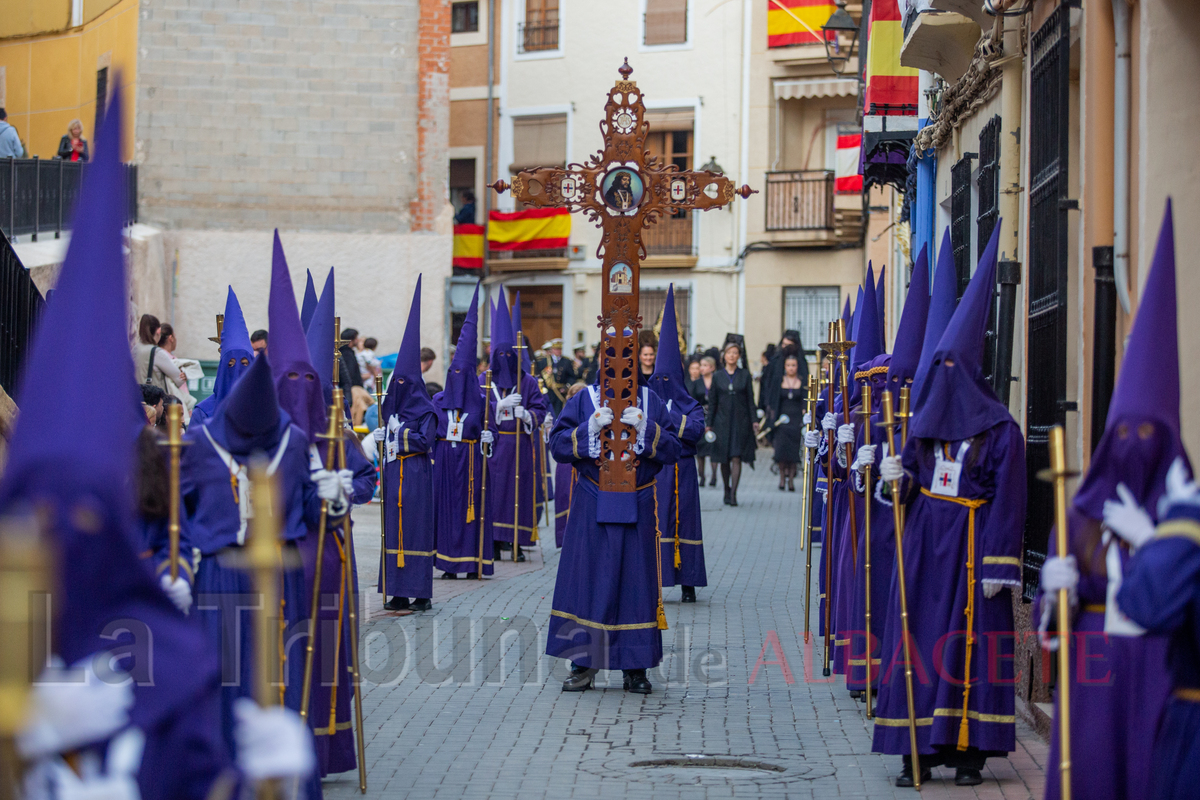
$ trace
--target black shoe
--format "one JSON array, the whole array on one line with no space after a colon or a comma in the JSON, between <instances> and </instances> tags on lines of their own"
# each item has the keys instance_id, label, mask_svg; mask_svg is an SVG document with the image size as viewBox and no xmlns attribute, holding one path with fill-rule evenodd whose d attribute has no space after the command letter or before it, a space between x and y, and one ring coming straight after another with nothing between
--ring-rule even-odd
<instances>
[{"instance_id":1,"label":"black shoe","mask_svg":"<svg viewBox=\"0 0 1200 800\"><path fill-rule=\"evenodd\" d=\"M695 587L691 586L682 586L682 590L681 603L696 603L696 598Z\"/></svg>"},{"instance_id":2,"label":"black shoe","mask_svg":"<svg viewBox=\"0 0 1200 800\"><path fill-rule=\"evenodd\" d=\"M789 477L788 486L788 491L791 492L795 492L795 487L793 482Z\"/></svg>"},{"instance_id":3,"label":"black shoe","mask_svg":"<svg viewBox=\"0 0 1200 800\"><path fill-rule=\"evenodd\" d=\"M903 762L902 771L895 781L895 785L899 788L913 788L915 784L913 777L913 772L911 762L909 756L903 756ZM921 782L923 784L931 780L932 776L931 768L922 767L921 774Z\"/></svg>"},{"instance_id":4,"label":"black shoe","mask_svg":"<svg viewBox=\"0 0 1200 800\"><path fill-rule=\"evenodd\" d=\"M956 768L955 781L955 786L975 786L983 783L983 779L979 770L965 767Z\"/></svg>"},{"instance_id":5,"label":"black shoe","mask_svg":"<svg viewBox=\"0 0 1200 800\"><path fill-rule=\"evenodd\" d=\"M466 579L471 580L475 580L479 578L478 572L470 572L466 574Z\"/></svg>"},{"instance_id":6,"label":"black shoe","mask_svg":"<svg viewBox=\"0 0 1200 800\"><path fill-rule=\"evenodd\" d=\"M641 694L651 694L652 687L646 676L645 670L625 670L623 683L625 691Z\"/></svg>"},{"instance_id":7,"label":"black shoe","mask_svg":"<svg viewBox=\"0 0 1200 800\"><path fill-rule=\"evenodd\" d=\"M450 572L444 572L440 579L447 580L457 580L457 574Z\"/></svg>"},{"instance_id":8,"label":"black shoe","mask_svg":"<svg viewBox=\"0 0 1200 800\"><path fill-rule=\"evenodd\" d=\"M725 489L724 497L723 501L725 505L731 505L731 493L729 489Z\"/></svg>"},{"instance_id":9,"label":"black shoe","mask_svg":"<svg viewBox=\"0 0 1200 800\"><path fill-rule=\"evenodd\" d=\"M863 698L864 692L860 690L850 690L849 694L851 698L856 700Z\"/></svg>"},{"instance_id":10,"label":"black shoe","mask_svg":"<svg viewBox=\"0 0 1200 800\"><path fill-rule=\"evenodd\" d=\"M736 492L732 492L730 501L729 505L736 507L738 506L737 495L736 497Z\"/></svg>"},{"instance_id":11,"label":"black shoe","mask_svg":"<svg viewBox=\"0 0 1200 800\"><path fill-rule=\"evenodd\" d=\"M717 480L715 475L710 479L709 486L711 487L715 487L716 485Z\"/></svg>"},{"instance_id":12,"label":"black shoe","mask_svg":"<svg viewBox=\"0 0 1200 800\"><path fill-rule=\"evenodd\" d=\"M598 669L583 667L572 664L571 671L571 675L562 683L562 692L582 692L594 687L594 676L598 673Z\"/></svg>"},{"instance_id":13,"label":"black shoe","mask_svg":"<svg viewBox=\"0 0 1200 800\"><path fill-rule=\"evenodd\" d=\"M411 605L411 609L415 611L426 611L431 610L432 606L431 600L428 598L416 598Z\"/></svg>"},{"instance_id":14,"label":"black shoe","mask_svg":"<svg viewBox=\"0 0 1200 800\"><path fill-rule=\"evenodd\" d=\"M516 560L518 563L525 562L526 558L525 554L519 546L516 552L517 552L517 556Z\"/></svg>"},{"instance_id":15,"label":"black shoe","mask_svg":"<svg viewBox=\"0 0 1200 800\"><path fill-rule=\"evenodd\" d=\"M385 610L395 611L410 610L410 603L408 597L392 597L384 606Z\"/></svg>"},{"instance_id":16,"label":"black shoe","mask_svg":"<svg viewBox=\"0 0 1200 800\"><path fill-rule=\"evenodd\" d=\"M496 542L493 546L493 551L494 561L499 562L501 559L502 550L500 544L500 543Z\"/></svg>"},{"instance_id":17,"label":"black shoe","mask_svg":"<svg viewBox=\"0 0 1200 800\"><path fill-rule=\"evenodd\" d=\"M785 483L781 481L781 482L778 487L778 490L782 492L786 490L786 488Z\"/></svg>"}]
</instances>

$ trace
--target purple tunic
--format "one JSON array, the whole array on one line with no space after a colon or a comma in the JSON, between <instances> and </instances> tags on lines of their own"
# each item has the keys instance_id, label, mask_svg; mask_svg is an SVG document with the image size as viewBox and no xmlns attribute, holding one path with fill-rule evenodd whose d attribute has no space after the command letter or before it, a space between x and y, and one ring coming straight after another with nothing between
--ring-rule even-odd
<instances>
[{"instance_id":1,"label":"purple tunic","mask_svg":"<svg viewBox=\"0 0 1200 800\"><path fill-rule=\"evenodd\" d=\"M648 417L637 469L637 522L632 524L609 524L597 522L599 468L589 449L588 419L595 411L591 390L580 392L568 401L554 428L549 446L556 461L574 463L578 476L556 582L546 651L547 655L569 659L581 666L606 669L650 669L662 660L662 639L656 611L661 598L657 519L654 478L661 468L677 460L681 448L663 404L648 388L639 392L639 405Z\"/></svg>"},{"instance_id":2,"label":"purple tunic","mask_svg":"<svg viewBox=\"0 0 1200 800\"><path fill-rule=\"evenodd\" d=\"M482 427L476 421L472 428L468 417L463 433L463 442L454 442L438 437L434 452L435 513L437 551L436 568L451 573L478 573L481 561L483 575L492 575L494 571L491 515L485 512L482 495L484 458L480 450L479 435ZM494 459L488 462L488 495L495 486L492 470ZM447 420L444 416L439 421L439 430L444 437Z\"/></svg>"},{"instance_id":3,"label":"purple tunic","mask_svg":"<svg viewBox=\"0 0 1200 800\"><path fill-rule=\"evenodd\" d=\"M969 669L970 682L967 700L967 745L988 752L1011 752L1015 746L1013 609L1008 591L985 600L981 584L986 579L1019 588L1026 490L1024 443L1019 427L1009 418L974 438L964 459L956 497L929 495L935 468L934 448L944 444L911 436L903 455L903 466L916 483L906 479L907 516L903 539L909 608L909 628L914 644L913 686L919 752L932 753L937 747L956 748L964 706L964 667ZM898 589L894 569L881 652L882 660L873 750L891 754L908 754L910 749ZM944 443L951 458L959 453L960 442ZM973 638L967 659L967 630ZM969 624L967 609L974 613Z\"/></svg>"},{"instance_id":4,"label":"purple tunic","mask_svg":"<svg viewBox=\"0 0 1200 800\"><path fill-rule=\"evenodd\" d=\"M384 470L385 536L384 581L378 585L377 591L391 597L428 598L432 597L433 565L436 554L433 467L429 455L436 431L436 415L431 409L414 420L400 420L402 426L396 436L396 457L387 461ZM400 549L403 549L403 566L400 566Z\"/></svg>"},{"instance_id":5,"label":"purple tunic","mask_svg":"<svg viewBox=\"0 0 1200 800\"><path fill-rule=\"evenodd\" d=\"M699 486L695 461L695 444L702 438L705 431L705 420L698 404L693 403L695 413L684 414L668 409L668 416L681 443L681 455L674 465L660 472L657 481L657 490L660 521L661 572L663 586L708 586L704 558ZM676 567L675 560L677 552L680 562Z\"/></svg>"},{"instance_id":6,"label":"purple tunic","mask_svg":"<svg viewBox=\"0 0 1200 800\"><path fill-rule=\"evenodd\" d=\"M1155 538L1140 548L1130 563L1117 599L1120 609L1149 632L1168 637L1168 665L1173 691L1165 709L1155 742L1151 763L1150 790L1147 796L1159 800L1184 800L1195 797L1200 781L1200 612L1200 506L1188 504L1174 506L1166 511Z\"/></svg>"},{"instance_id":7,"label":"purple tunic","mask_svg":"<svg viewBox=\"0 0 1200 800\"><path fill-rule=\"evenodd\" d=\"M554 494L555 512L555 536L556 546L561 548L568 521L571 501L573 496L575 479L574 469L570 462L555 462L555 490Z\"/></svg>"},{"instance_id":8,"label":"purple tunic","mask_svg":"<svg viewBox=\"0 0 1200 800\"><path fill-rule=\"evenodd\" d=\"M515 495L518 488L514 468L518 454L519 439L520 476L519 489L521 495L519 511L520 547L527 547L537 541L536 508L542 490L540 476L536 466L540 450L535 443L540 437L539 426L550 408L540 392L536 378L524 374L521 393L524 405L533 417L533 432L527 433L522 423L519 434L516 420L495 421L496 401L510 392L493 387L493 395L490 402L492 429L497 434L492 457L489 462L488 495L492 519L494 541L511 543L513 539Z\"/></svg>"}]
</instances>

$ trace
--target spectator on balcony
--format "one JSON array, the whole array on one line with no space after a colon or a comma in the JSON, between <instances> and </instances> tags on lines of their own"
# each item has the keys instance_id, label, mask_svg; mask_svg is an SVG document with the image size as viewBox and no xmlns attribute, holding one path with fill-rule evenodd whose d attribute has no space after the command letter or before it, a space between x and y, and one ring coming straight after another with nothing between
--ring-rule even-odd
<instances>
[{"instance_id":1,"label":"spectator on balcony","mask_svg":"<svg viewBox=\"0 0 1200 800\"><path fill-rule=\"evenodd\" d=\"M259 329L250 335L251 344L254 351L255 356L266 352L267 348L268 334L267 330Z\"/></svg>"},{"instance_id":2,"label":"spectator on balcony","mask_svg":"<svg viewBox=\"0 0 1200 800\"><path fill-rule=\"evenodd\" d=\"M24 156L24 147L15 128L7 122L7 115L4 108L0 106L0 158L20 158Z\"/></svg>"},{"instance_id":3,"label":"spectator on balcony","mask_svg":"<svg viewBox=\"0 0 1200 800\"><path fill-rule=\"evenodd\" d=\"M68 126L68 133L61 138L57 154L57 158L74 162L80 162L87 163L90 159L89 143L83 138L83 128L80 119L73 119Z\"/></svg>"},{"instance_id":4,"label":"spectator on balcony","mask_svg":"<svg viewBox=\"0 0 1200 800\"><path fill-rule=\"evenodd\" d=\"M171 385L178 387L184 385L186 379L183 373L176 365L169 352L157 345L161 335L162 325L154 315L143 314L139 322L139 341L133 352L137 377L140 383L156 386L169 393Z\"/></svg>"},{"instance_id":5,"label":"spectator on balcony","mask_svg":"<svg viewBox=\"0 0 1200 800\"><path fill-rule=\"evenodd\" d=\"M454 224L458 225L467 224L475 224L476 216L476 202L475 195L470 191L463 192L463 207L454 215Z\"/></svg>"}]
</instances>

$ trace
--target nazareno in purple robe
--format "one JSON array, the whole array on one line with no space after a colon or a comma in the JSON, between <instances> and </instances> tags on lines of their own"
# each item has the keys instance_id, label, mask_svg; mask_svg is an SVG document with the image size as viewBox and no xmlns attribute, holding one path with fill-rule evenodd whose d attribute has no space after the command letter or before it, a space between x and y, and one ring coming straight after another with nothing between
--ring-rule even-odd
<instances>
[{"instance_id":1,"label":"nazareno in purple robe","mask_svg":"<svg viewBox=\"0 0 1200 800\"><path fill-rule=\"evenodd\" d=\"M657 614L661 598L657 516L654 479L662 467L678 459L681 448L663 404L648 388L639 391L639 406L648 417L638 454L636 505L637 523L627 524L597 522L599 441L590 442L588 420L594 412L599 390L595 385L569 399L552 432L550 444L555 461L573 463L578 475L557 575L546 650L547 655L568 659L580 666L603 669L651 669L662 660L662 638Z\"/></svg>"},{"instance_id":2,"label":"nazareno in purple robe","mask_svg":"<svg viewBox=\"0 0 1200 800\"><path fill-rule=\"evenodd\" d=\"M1155 741L1151 761L1149 797L1155 800L1184 800L1195 797L1200 781L1200 625L1197 610L1200 606L1200 507L1193 501L1174 505L1165 510L1154 538L1140 548L1132 560L1116 600L1121 610L1150 633L1168 637L1168 669L1171 677L1172 695L1167 702Z\"/></svg>"},{"instance_id":3,"label":"nazareno in purple robe","mask_svg":"<svg viewBox=\"0 0 1200 800\"><path fill-rule=\"evenodd\" d=\"M521 424L518 432L517 421L512 419L497 421L495 414L497 401L511 392L494 385L489 405L492 417L492 430L497 434L492 457L489 461L488 497L493 523L493 538L495 542L513 542L513 534L516 491L520 492L519 516L520 547L528 547L537 541L536 507L541 490L541 481L537 466L541 453L536 441L541 437L539 428L550 408L540 392L536 378L523 374L521 390L523 404L533 418L532 430ZM514 470L519 455L519 488Z\"/></svg>"}]
</instances>

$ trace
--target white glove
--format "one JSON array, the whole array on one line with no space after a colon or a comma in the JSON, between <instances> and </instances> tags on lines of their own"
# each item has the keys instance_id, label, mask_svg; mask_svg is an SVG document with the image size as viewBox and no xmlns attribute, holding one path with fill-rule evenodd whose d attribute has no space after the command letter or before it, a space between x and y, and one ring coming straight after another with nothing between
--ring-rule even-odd
<instances>
[{"instance_id":1,"label":"white glove","mask_svg":"<svg viewBox=\"0 0 1200 800\"><path fill-rule=\"evenodd\" d=\"M1104 502L1103 515L1105 525L1122 539L1135 548L1139 547L1154 536L1154 524L1147 512L1138 505L1131 491L1122 482L1117 485L1117 493L1121 501L1108 500Z\"/></svg>"},{"instance_id":2,"label":"white glove","mask_svg":"<svg viewBox=\"0 0 1200 800\"><path fill-rule=\"evenodd\" d=\"M861 473L865 472L867 466L873 465L875 453L877 445L864 445L857 448L855 461L852 466L853 470Z\"/></svg>"},{"instance_id":3,"label":"white glove","mask_svg":"<svg viewBox=\"0 0 1200 800\"><path fill-rule=\"evenodd\" d=\"M881 479L885 481L890 482L901 480L904 476L904 471L900 456L889 456L881 459L879 470Z\"/></svg>"},{"instance_id":4,"label":"white glove","mask_svg":"<svg viewBox=\"0 0 1200 800\"><path fill-rule=\"evenodd\" d=\"M346 468L337 472L343 488L344 494L348 497L352 495L354 490L353 483L354 477L354 473Z\"/></svg>"},{"instance_id":5,"label":"white glove","mask_svg":"<svg viewBox=\"0 0 1200 800\"><path fill-rule=\"evenodd\" d=\"M810 449L816 449L819 447L822 437L818 431L813 430L805 431L804 438L805 446Z\"/></svg>"},{"instance_id":6,"label":"white glove","mask_svg":"<svg viewBox=\"0 0 1200 800\"><path fill-rule=\"evenodd\" d=\"M507 410L513 409L521 405L523 399L520 393L514 392L502 398L497 403L497 413Z\"/></svg>"},{"instance_id":7,"label":"white glove","mask_svg":"<svg viewBox=\"0 0 1200 800\"><path fill-rule=\"evenodd\" d=\"M621 422L634 427L638 435L641 436L646 428L647 421L643 411L635 406L629 406L624 411L621 418Z\"/></svg>"},{"instance_id":8,"label":"white glove","mask_svg":"<svg viewBox=\"0 0 1200 800\"><path fill-rule=\"evenodd\" d=\"M58 753L64 753L108 739L129 723L129 710L134 703L132 681L123 681L118 684L102 680L95 673L93 663L106 661L104 653L81 660L69 671L64 669L61 662L46 668L31 689L30 708L24 727L17 734L17 749L26 760L33 760Z\"/></svg>"},{"instance_id":9,"label":"white glove","mask_svg":"<svg viewBox=\"0 0 1200 800\"><path fill-rule=\"evenodd\" d=\"M855 442L855 432L853 423L847 423L840 426L837 430L837 444L842 445Z\"/></svg>"},{"instance_id":10,"label":"white glove","mask_svg":"<svg viewBox=\"0 0 1200 800\"><path fill-rule=\"evenodd\" d=\"M984 579L982 582L982 591L985 599L994 599L999 593L1007 584L999 581Z\"/></svg>"},{"instance_id":11,"label":"white glove","mask_svg":"<svg viewBox=\"0 0 1200 800\"><path fill-rule=\"evenodd\" d=\"M802 422L805 427L810 427L812 422L811 415L808 411L804 413Z\"/></svg>"},{"instance_id":12,"label":"white glove","mask_svg":"<svg viewBox=\"0 0 1200 800\"><path fill-rule=\"evenodd\" d=\"M824 431L834 431L837 427L837 423L835 415L831 412L827 412L822 420L822 427Z\"/></svg>"},{"instance_id":13,"label":"white glove","mask_svg":"<svg viewBox=\"0 0 1200 800\"><path fill-rule=\"evenodd\" d=\"M182 577L178 577L172 582L168 572L161 576L160 582L163 590L180 611L186 615L192 603L192 592L191 587L187 580Z\"/></svg>"},{"instance_id":14,"label":"white glove","mask_svg":"<svg viewBox=\"0 0 1200 800\"><path fill-rule=\"evenodd\" d=\"M303 778L311 773L315 765L312 737L306 724L294 710L279 706L264 709L248 698L239 698L233 708L236 720L235 737L237 744L237 763L243 774L254 781L272 778Z\"/></svg>"},{"instance_id":15,"label":"white glove","mask_svg":"<svg viewBox=\"0 0 1200 800\"><path fill-rule=\"evenodd\" d=\"M525 407L518 405L513 410L514 417L523 421L527 426L532 424L532 416L529 411Z\"/></svg>"},{"instance_id":16,"label":"white glove","mask_svg":"<svg viewBox=\"0 0 1200 800\"><path fill-rule=\"evenodd\" d=\"M1046 595L1053 595L1065 588L1074 597L1080 577L1075 556L1069 555L1065 557L1048 557L1041 568L1040 577L1041 588Z\"/></svg>"},{"instance_id":17,"label":"white glove","mask_svg":"<svg viewBox=\"0 0 1200 800\"><path fill-rule=\"evenodd\" d=\"M311 472L310 477L317 487L317 494L323 500L336 503L342 499L343 493L342 483L337 473L321 469Z\"/></svg>"},{"instance_id":18,"label":"white glove","mask_svg":"<svg viewBox=\"0 0 1200 800\"><path fill-rule=\"evenodd\" d=\"M1169 469L1166 479L1166 494L1160 499L1159 506L1160 516L1165 513L1167 505L1177 503L1194 505L1200 503L1200 488L1192 479L1182 457L1177 457Z\"/></svg>"},{"instance_id":19,"label":"white glove","mask_svg":"<svg viewBox=\"0 0 1200 800\"><path fill-rule=\"evenodd\" d=\"M612 424L614 418L614 414L611 408L606 406L602 406L595 411L589 419L588 424L589 435L597 436L603 428Z\"/></svg>"},{"instance_id":20,"label":"white glove","mask_svg":"<svg viewBox=\"0 0 1200 800\"><path fill-rule=\"evenodd\" d=\"M552 413L547 413L547 414L543 421L543 426L547 431L552 429L554 421L554 417Z\"/></svg>"},{"instance_id":21,"label":"white glove","mask_svg":"<svg viewBox=\"0 0 1200 800\"><path fill-rule=\"evenodd\" d=\"M372 438L376 444L384 442L386 438L387 431L383 426L375 428L371 433Z\"/></svg>"},{"instance_id":22,"label":"white glove","mask_svg":"<svg viewBox=\"0 0 1200 800\"><path fill-rule=\"evenodd\" d=\"M485 444L490 444L494 442L495 436L493 432L489 430L483 430L480 435L480 441Z\"/></svg>"},{"instance_id":23,"label":"white glove","mask_svg":"<svg viewBox=\"0 0 1200 800\"><path fill-rule=\"evenodd\" d=\"M55 756L37 762L25 773L25 800L42 800L49 797L58 800L141 800L136 775L140 767L145 740L144 734L138 729L128 729L110 742L102 771L98 758L80 759L81 775L77 775L62 758Z\"/></svg>"}]
</instances>

